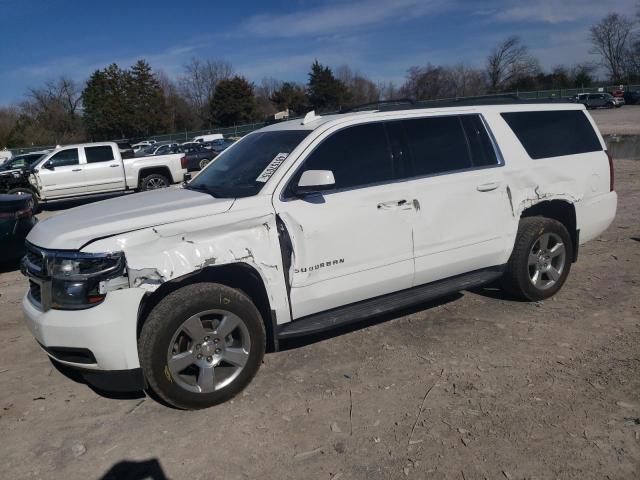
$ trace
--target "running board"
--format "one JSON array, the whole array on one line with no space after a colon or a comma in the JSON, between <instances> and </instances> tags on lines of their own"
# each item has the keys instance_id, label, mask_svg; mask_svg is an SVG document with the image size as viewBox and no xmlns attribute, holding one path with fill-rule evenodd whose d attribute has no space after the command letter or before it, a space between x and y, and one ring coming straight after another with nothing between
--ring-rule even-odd
<instances>
[{"instance_id":1,"label":"running board","mask_svg":"<svg viewBox=\"0 0 640 480\"><path fill-rule=\"evenodd\" d=\"M376 316L439 298L449 294L483 285L495 280L503 274L504 267L500 266L476 271L385 295L340 307L327 311L307 316L279 326L277 335L279 340L328 331L337 327L355 323L364 319Z\"/></svg>"}]
</instances>

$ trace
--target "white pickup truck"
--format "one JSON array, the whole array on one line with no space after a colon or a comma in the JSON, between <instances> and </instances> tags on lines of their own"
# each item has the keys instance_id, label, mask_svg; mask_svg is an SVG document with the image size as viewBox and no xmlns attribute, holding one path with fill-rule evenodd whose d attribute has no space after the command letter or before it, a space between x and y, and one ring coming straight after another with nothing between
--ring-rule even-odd
<instances>
[{"instance_id":1,"label":"white pickup truck","mask_svg":"<svg viewBox=\"0 0 640 480\"><path fill-rule=\"evenodd\" d=\"M46 155L33 166L29 181L40 201L129 190L145 191L165 187L183 181L186 170L186 159L182 160L184 154L172 154L141 158L123 158L117 144L113 142L102 142L71 145L58 148Z\"/></svg>"},{"instance_id":2,"label":"white pickup truck","mask_svg":"<svg viewBox=\"0 0 640 480\"><path fill-rule=\"evenodd\" d=\"M23 269L31 285L22 302L29 330L52 359L84 372L88 380L104 388L147 388L177 408L204 408L232 397L248 384L260 366L265 350L277 350L281 340L322 331L497 280L512 295L531 301L549 298L561 288L578 256L579 245L595 238L612 223L617 206L612 160L593 121L582 105L518 103L510 105L466 106L368 111L318 117L311 113L303 119L274 124L250 134L227 149L186 186L143 193L76 208L39 222L28 236Z\"/></svg>"}]
</instances>

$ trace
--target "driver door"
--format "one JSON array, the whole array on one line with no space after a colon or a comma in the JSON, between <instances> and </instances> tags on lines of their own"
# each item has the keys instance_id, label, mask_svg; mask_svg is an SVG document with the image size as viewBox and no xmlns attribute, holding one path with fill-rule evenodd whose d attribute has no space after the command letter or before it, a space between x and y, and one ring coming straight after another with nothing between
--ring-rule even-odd
<instances>
[{"instance_id":1,"label":"driver door","mask_svg":"<svg viewBox=\"0 0 640 480\"><path fill-rule=\"evenodd\" d=\"M394 164L383 123L371 123L344 128L322 139L290 177L283 191L274 197L274 206L291 240L292 251L289 275L291 311L294 319L411 287L414 270L412 234L412 222L415 212L407 183L402 181L399 166ZM335 185L325 191L303 196L293 193L303 172L310 170L330 170L334 173Z\"/></svg>"},{"instance_id":2,"label":"driver door","mask_svg":"<svg viewBox=\"0 0 640 480\"><path fill-rule=\"evenodd\" d=\"M75 195L84 193L85 185L83 166L80 162L79 152L79 148L67 148L59 151L49 158L39 169L37 173L41 191L41 198L50 199Z\"/></svg>"}]
</instances>

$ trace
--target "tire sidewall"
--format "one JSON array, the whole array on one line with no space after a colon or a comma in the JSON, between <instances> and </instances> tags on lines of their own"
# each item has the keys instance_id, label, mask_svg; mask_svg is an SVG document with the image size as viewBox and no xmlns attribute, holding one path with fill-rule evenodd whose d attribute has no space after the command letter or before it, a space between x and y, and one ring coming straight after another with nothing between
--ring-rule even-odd
<instances>
[{"instance_id":1,"label":"tire sidewall","mask_svg":"<svg viewBox=\"0 0 640 480\"><path fill-rule=\"evenodd\" d=\"M531 235L527 242L527 247L521 254L525 256L521 260L518 275L521 289L527 298L534 301L541 300L551 297L561 289L565 282L569 274L573 255L573 245L569 234L564 226L555 220L547 220L540 228L536 230L534 235ZM565 265L558 281L551 287L547 289L540 289L534 286L529 277L528 262L528 255L536 241L545 233L553 233L558 235L562 240L565 247Z\"/></svg>"},{"instance_id":2,"label":"tire sidewall","mask_svg":"<svg viewBox=\"0 0 640 480\"><path fill-rule=\"evenodd\" d=\"M166 301L171 305L168 315L164 308L154 309L142 329L141 336L149 336L149 351L140 351L141 368L154 391L166 401L179 408L194 409L205 408L230 399L243 389L251 380L260 366L265 350L265 338L264 327L260 314L248 297L239 291L220 286L215 295L203 295L201 291L189 296L189 301L178 300L170 295L157 306ZM183 322L193 315L212 309L227 310L237 315L245 324L249 333L251 344L248 360L240 374L228 385L214 392L205 394L191 392L180 387L174 380L167 363L167 352L173 335ZM149 326L153 331L145 331Z\"/></svg>"},{"instance_id":3,"label":"tire sidewall","mask_svg":"<svg viewBox=\"0 0 640 480\"><path fill-rule=\"evenodd\" d=\"M162 188L166 188L170 186L171 184L168 179L164 175L158 174L152 174L143 178L142 182L141 183L141 190L143 191L158 190L156 189L149 189L148 186L149 181L154 178L161 178L165 181L166 187L160 187Z\"/></svg>"}]
</instances>

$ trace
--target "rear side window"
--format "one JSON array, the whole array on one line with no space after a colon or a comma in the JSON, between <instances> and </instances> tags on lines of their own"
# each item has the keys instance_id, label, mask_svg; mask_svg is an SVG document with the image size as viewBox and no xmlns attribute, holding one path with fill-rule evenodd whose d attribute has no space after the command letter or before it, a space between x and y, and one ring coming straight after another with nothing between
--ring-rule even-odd
<instances>
[{"instance_id":1,"label":"rear side window","mask_svg":"<svg viewBox=\"0 0 640 480\"><path fill-rule=\"evenodd\" d=\"M468 140L471 157L474 167L493 166L499 164L493 145L485 127L479 115L465 115L460 117L465 132Z\"/></svg>"},{"instance_id":2,"label":"rear side window","mask_svg":"<svg viewBox=\"0 0 640 480\"><path fill-rule=\"evenodd\" d=\"M78 149L69 149L63 150L57 153L50 158L47 163L54 167L68 166L80 164L79 163Z\"/></svg>"},{"instance_id":3,"label":"rear side window","mask_svg":"<svg viewBox=\"0 0 640 480\"><path fill-rule=\"evenodd\" d=\"M331 170L334 174L336 189L348 188L388 181L395 178L384 126L381 122L372 124L364 124L346 128L335 133L323 141L311 154L306 160L300 173L307 170ZM297 184L298 176L297 174L293 184Z\"/></svg>"},{"instance_id":4,"label":"rear side window","mask_svg":"<svg viewBox=\"0 0 640 480\"><path fill-rule=\"evenodd\" d=\"M407 120L402 122L405 129L406 136L413 163L413 175L422 176L470 168L473 166L471 160L469 150L461 122L458 116L448 116Z\"/></svg>"},{"instance_id":5,"label":"rear side window","mask_svg":"<svg viewBox=\"0 0 640 480\"><path fill-rule=\"evenodd\" d=\"M87 163L95 163L109 161L114 160L113 152L111 146L105 146L85 147L85 152Z\"/></svg>"},{"instance_id":6,"label":"rear side window","mask_svg":"<svg viewBox=\"0 0 640 480\"><path fill-rule=\"evenodd\" d=\"M602 147L594 130L584 113L579 110L562 111L510 112L501 114L504 119L515 134L531 158L536 159L601 151Z\"/></svg>"}]
</instances>

